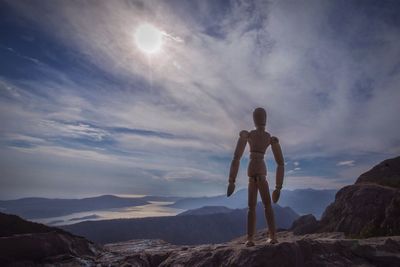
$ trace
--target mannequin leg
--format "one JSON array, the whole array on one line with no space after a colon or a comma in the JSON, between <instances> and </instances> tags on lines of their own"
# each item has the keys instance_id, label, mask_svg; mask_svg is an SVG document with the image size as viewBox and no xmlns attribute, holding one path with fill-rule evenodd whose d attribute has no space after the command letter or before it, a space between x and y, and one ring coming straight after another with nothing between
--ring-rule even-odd
<instances>
[{"instance_id":1,"label":"mannequin leg","mask_svg":"<svg viewBox=\"0 0 400 267\"><path fill-rule=\"evenodd\" d=\"M249 177L248 192L248 206L247 227L247 232L248 238L247 236L248 242L245 244L249 246L254 245L253 241L256 225L256 213L257 193L257 184L255 178Z\"/></svg>"},{"instance_id":2,"label":"mannequin leg","mask_svg":"<svg viewBox=\"0 0 400 267\"><path fill-rule=\"evenodd\" d=\"M272 243L276 243L277 242L276 237L276 231L274 215L271 203L271 199L269 190L269 186L265 176L260 176L262 177L258 177L258 187L260 194L264 207L265 215L268 226L269 235L271 244Z\"/></svg>"}]
</instances>

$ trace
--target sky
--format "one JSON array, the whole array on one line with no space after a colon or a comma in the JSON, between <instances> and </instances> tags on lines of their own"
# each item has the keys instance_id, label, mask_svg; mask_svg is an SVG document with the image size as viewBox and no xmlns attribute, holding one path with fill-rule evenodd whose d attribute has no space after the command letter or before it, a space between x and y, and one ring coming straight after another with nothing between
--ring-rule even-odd
<instances>
[{"instance_id":1,"label":"sky","mask_svg":"<svg viewBox=\"0 0 400 267\"><path fill-rule=\"evenodd\" d=\"M264 107L268 115L266 131L279 138L285 158L286 169L284 189L310 188L330 189L352 184L359 175L381 161L400 155L400 3L396 1L180 1L46 1L2 1L0 7L0 200L34 196L73 198L105 194L198 196L225 194L230 162L240 130L253 130L252 111L257 107ZM138 29L144 25L155 27L161 37L160 50L150 54L140 48L136 39ZM237 188L245 188L247 184L246 169L248 161L247 147L237 180ZM266 154L270 187L274 187L275 163L270 149Z\"/></svg>"}]
</instances>

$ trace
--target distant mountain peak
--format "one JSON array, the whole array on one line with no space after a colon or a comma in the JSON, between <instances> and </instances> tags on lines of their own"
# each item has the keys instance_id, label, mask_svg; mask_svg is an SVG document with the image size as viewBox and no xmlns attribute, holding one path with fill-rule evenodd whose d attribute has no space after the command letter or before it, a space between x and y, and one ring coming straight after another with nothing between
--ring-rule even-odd
<instances>
[{"instance_id":1,"label":"distant mountain peak","mask_svg":"<svg viewBox=\"0 0 400 267\"><path fill-rule=\"evenodd\" d=\"M204 215L222 213L228 213L233 211L233 209L228 208L224 206L204 206L202 207L197 209L193 209L185 211L179 214L178 215L178 216L197 215Z\"/></svg>"}]
</instances>

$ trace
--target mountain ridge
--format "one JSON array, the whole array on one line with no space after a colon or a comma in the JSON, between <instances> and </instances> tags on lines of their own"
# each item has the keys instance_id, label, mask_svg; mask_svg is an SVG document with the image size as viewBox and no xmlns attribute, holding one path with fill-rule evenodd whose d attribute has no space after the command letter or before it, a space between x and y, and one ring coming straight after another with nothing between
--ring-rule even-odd
<instances>
[{"instance_id":1,"label":"mountain ridge","mask_svg":"<svg viewBox=\"0 0 400 267\"><path fill-rule=\"evenodd\" d=\"M308 188L306 189L286 190L282 190L279 202L278 202L280 206L288 206L290 207L299 214L307 214L311 213L318 217L320 217L327 206L334 201L334 197L337 190L331 189L326 189L320 190ZM223 206L234 209L237 208L243 208L247 207L247 189L242 189L235 192L231 197L227 198L226 195L220 195L209 197L205 197L183 198L168 206L175 208L190 209L200 208L204 206Z\"/></svg>"},{"instance_id":2,"label":"mountain ridge","mask_svg":"<svg viewBox=\"0 0 400 267\"><path fill-rule=\"evenodd\" d=\"M131 197L122 197L114 195L104 195L75 199L51 198L36 197L22 198L14 200L0 200L0 211L7 213L18 215L26 219L39 219L56 217L68 215L79 212L86 212L98 210L105 210L113 208L119 208L140 206L148 204L153 201L170 202L175 202L165 207L180 208L189 210L200 208L204 206L223 206L233 209L247 207L247 189L240 189L228 199L225 195L221 195L206 197L194 197L186 198L170 196L153 196ZM311 213L319 217L328 204L333 201L336 190L297 189L295 190L283 190L281 196L279 203L282 206L289 206L295 210L298 214L306 214Z\"/></svg>"},{"instance_id":3,"label":"mountain ridge","mask_svg":"<svg viewBox=\"0 0 400 267\"><path fill-rule=\"evenodd\" d=\"M131 239L144 239L159 238L173 244L200 244L225 242L233 238L244 234L246 227L247 209L236 209L226 213L218 213L198 215L193 214L178 216L152 217L141 218L88 221L62 226L60 228L98 243L108 243L125 241ZM278 228L289 228L294 220L298 218L298 214L288 207L283 208L278 205L273 205L276 220ZM259 203L257 206L257 229L265 228L266 223L263 206Z\"/></svg>"},{"instance_id":4,"label":"mountain ridge","mask_svg":"<svg viewBox=\"0 0 400 267\"><path fill-rule=\"evenodd\" d=\"M160 201L162 200L167 201L180 199L176 197L148 196L140 197L121 197L113 195L100 195L100 196L75 199L49 198L36 197L22 198L14 200L0 200L0 209L4 212L18 215L26 219L35 219L55 217L73 214L79 212L98 210L106 210L112 208L119 208L145 205L150 203L150 201Z\"/></svg>"}]
</instances>

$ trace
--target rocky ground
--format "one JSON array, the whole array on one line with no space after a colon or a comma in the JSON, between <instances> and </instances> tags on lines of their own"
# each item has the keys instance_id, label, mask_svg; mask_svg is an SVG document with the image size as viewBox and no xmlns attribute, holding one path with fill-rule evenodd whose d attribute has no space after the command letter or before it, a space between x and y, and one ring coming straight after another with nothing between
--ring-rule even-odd
<instances>
[{"instance_id":1,"label":"rocky ground","mask_svg":"<svg viewBox=\"0 0 400 267\"><path fill-rule=\"evenodd\" d=\"M4 257L5 253L9 256L15 254L14 261L2 262L1 266L122 266L273 266L400 266L400 236L380 237L365 239L346 239L343 233L322 233L303 235L295 235L289 231L278 232L279 244L266 244L265 232L259 232L256 236L256 246L248 248L244 245L245 237L241 237L226 243L191 246L179 246L170 244L160 240L137 240L108 244L101 247L90 243L88 247L85 240L54 232L34 234L15 235L12 242L1 236L0 245L8 245L8 247L2 246L0 257Z\"/></svg>"},{"instance_id":2,"label":"rocky ground","mask_svg":"<svg viewBox=\"0 0 400 267\"><path fill-rule=\"evenodd\" d=\"M105 245L105 252L98 257L95 262L101 266L400 266L400 236L384 237L365 239L346 239L342 233L324 233L305 235L295 235L291 232L279 232L279 244L271 245L265 243L265 235L261 232L257 235L256 246L249 248L244 246L245 236L227 243L210 245L190 246L174 246L159 240L134 240L127 242Z\"/></svg>"}]
</instances>

